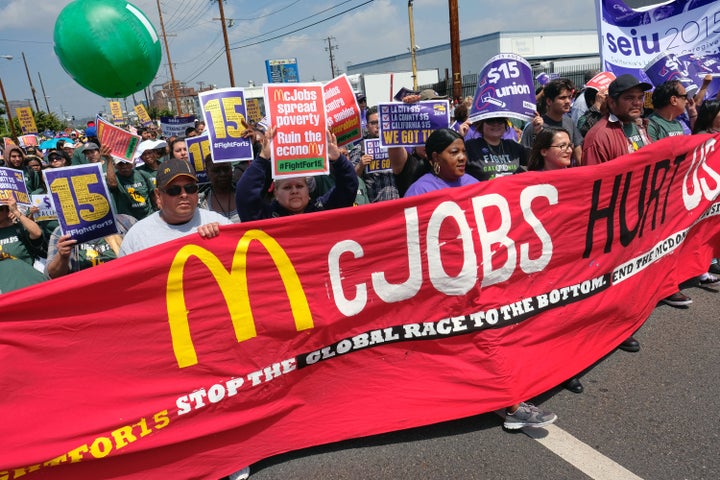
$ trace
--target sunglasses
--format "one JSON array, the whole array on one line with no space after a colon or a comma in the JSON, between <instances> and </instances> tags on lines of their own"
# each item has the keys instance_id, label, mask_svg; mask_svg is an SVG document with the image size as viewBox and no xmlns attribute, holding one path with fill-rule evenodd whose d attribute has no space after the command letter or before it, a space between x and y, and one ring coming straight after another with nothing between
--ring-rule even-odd
<instances>
[{"instance_id":1,"label":"sunglasses","mask_svg":"<svg viewBox=\"0 0 720 480\"><path fill-rule=\"evenodd\" d=\"M176 196L180 195L183 189L187 195L198 193L199 189L199 185L195 183L190 183L192 184L187 184L182 186L178 185L173 185L161 190L165 193L170 196Z\"/></svg>"}]
</instances>

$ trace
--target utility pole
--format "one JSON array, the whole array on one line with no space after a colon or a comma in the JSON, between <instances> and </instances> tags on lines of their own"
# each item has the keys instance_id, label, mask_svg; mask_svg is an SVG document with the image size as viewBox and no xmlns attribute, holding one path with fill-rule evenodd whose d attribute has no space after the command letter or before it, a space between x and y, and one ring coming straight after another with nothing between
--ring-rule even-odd
<instances>
[{"instance_id":1,"label":"utility pole","mask_svg":"<svg viewBox=\"0 0 720 480\"><path fill-rule=\"evenodd\" d=\"M451 43L451 49L452 87L452 95L454 99L459 101L462 96L462 83L460 57L459 19L458 8L458 4L457 0L449 0L450 35Z\"/></svg>"},{"instance_id":2,"label":"utility pole","mask_svg":"<svg viewBox=\"0 0 720 480\"><path fill-rule=\"evenodd\" d=\"M339 48L337 45L332 45L332 40L335 40L335 37L330 37L330 36L326 39L329 45L324 50L329 52L329 56L331 69L331 78L334 78L336 75L336 71L334 61L334 56L333 51Z\"/></svg>"},{"instance_id":3,"label":"utility pole","mask_svg":"<svg viewBox=\"0 0 720 480\"><path fill-rule=\"evenodd\" d=\"M33 85L30 74L26 59L24 52L22 52L22 56L28 78L29 84L30 85L33 98L36 112L39 111L38 101L37 101L35 88Z\"/></svg>"},{"instance_id":4,"label":"utility pole","mask_svg":"<svg viewBox=\"0 0 720 480\"><path fill-rule=\"evenodd\" d=\"M413 84L413 90L417 92L418 86L417 74L416 55L416 48L414 32L413 7L413 0L408 0L409 31L410 33L410 45L411 61Z\"/></svg>"},{"instance_id":5,"label":"utility pole","mask_svg":"<svg viewBox=\"0 0 720 480\"><path fill-rule=\"evenodd\" d=\"M48 97L49 98L46 94L44 87L44 85L41 77L40 72L38 72L38 76L40 81L41 88L43 93L44 101L45 99L46 109L49 116L50 112L48 101Z\"/></svg>"},{"instance_id":6,"label":"utility pole","mask_svg":"<svg viewBox=\"0 0 720 480\"><path fill-rule=\"evenodd\" d=\"M168 59L168 63L171 79L173 92L176 103L177 111L177 116L182 116L182 107L180 103L172 65L167 39L160 4L160 0L157 0L157 6L161 27L166 53Z\"/></svg>"},{"instance_id":7,"label":"utility pole","mask_svg":"<svg viewBox=\"0 0 720 480\"><path fill-rule=\"evenodd\" d=\"M231 53L229 47L227 28L224 12L223 3L224 0L217 0L219 5L220 19L222 25L222 29L224 40L225 50L229 75L230 83L231 87L235 87L234 75L233 70L231 57Z\"/></svg>"}]
</instances>

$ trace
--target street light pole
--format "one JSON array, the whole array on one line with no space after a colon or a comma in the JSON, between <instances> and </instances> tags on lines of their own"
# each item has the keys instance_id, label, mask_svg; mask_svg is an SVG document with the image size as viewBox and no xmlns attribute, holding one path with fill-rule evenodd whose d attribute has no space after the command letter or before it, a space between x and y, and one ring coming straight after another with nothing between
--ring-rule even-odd
<instances>
[{"instance_id":1,"label":"street light pole","mask_svg":"<svg viewBox=\"0 0 720 480\"><path fill-rule=\"evenodd\" d=\"M13 137L17 138L16 132L13 121L8 102L6 96L3 84L0 78L0 93L2 94L2 98L5 105L5 110L9 120L11 133ZM14 56L10 55L0 55L0 59L1 58L8 60L12 60Z\"/></svg>"}]
</instances>

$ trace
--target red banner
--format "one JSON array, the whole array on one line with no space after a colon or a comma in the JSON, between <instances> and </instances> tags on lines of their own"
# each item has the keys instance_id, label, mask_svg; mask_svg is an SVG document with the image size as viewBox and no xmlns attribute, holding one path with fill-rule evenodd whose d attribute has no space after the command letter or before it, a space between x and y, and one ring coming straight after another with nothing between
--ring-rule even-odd
<instances>
[{"instance_id":1,"label":"red banner","mask_svg":"<svg viewBox=\"0 0 720 480\"><path fill-rule=\"evenodd\" d=\"M676 291L679 283L706 270L713 255L719 255L720 155L714 150L718 136L670 137L607 164L552 172L532 172L386 203L223 227L220 237L205 241L195 234L73 275L1 296L0 358L2 369L0 479L217 478L263 458L295 449L488 412L540 394L594 363L640 327L660 299Z\"/></svg>"}]
</instances>

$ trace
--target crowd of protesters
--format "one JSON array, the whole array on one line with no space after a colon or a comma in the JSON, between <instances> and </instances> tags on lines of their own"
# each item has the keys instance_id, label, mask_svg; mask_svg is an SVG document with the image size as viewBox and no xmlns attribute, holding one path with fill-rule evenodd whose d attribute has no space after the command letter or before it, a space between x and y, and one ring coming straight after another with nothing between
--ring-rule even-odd
<instances>
[{"instance_id":1,"label":"crowd of protesters","mask_svg":"<svg viewBox=\"0 0 720 480\"><path fill-rule=\"evenodd\" d=\"M606 89L576 88L569 79L559 78L550 81L539 91L536 117L523 127L502 116L471 122L467 120L472 98L462 100L454 106L454 122L449 129L435 131L424 146L389 148L390 170L368 172L372 155L364 151L362 140L341 149L332 134L328 133L328 150L331 166L329 176L273 180L270 174L270 143L276 129L266 125L249 126L245 135L254 142L255 160L230 164L205 160L209 182L201 186L189 160L185 138L165 137L155 129L139 129L142 141L133 160L113 158L107 146L102 146L91 127L43 153L36 147L7 147L2 158L5 167L21 170L30 194L48 193L41 174L43 169L90 163L102 164L120 233L81 244L62 233L57 221L33 221L34 210L22 211L13 200L0 205L0 253L2 272L13 271L12 282L2 282L3 291L76 272L193 232L209 238L220 234L220 225L243 221L258 220L386 201L445 188L458 187L532 170L541 171L575 168L610 161L666 136L720 132L720 99L704 99L704 88L691 97L680 82L672 81L656 86L652 95L653 110L645 109L646 92L654 87L629 75L620 75ZM508 407L505 425L509 429L543 426L555 421L557 416L525 402ZM377 107L366 108L365 96L357 95L362 112L364 138L377 138L379 132ZM715 260L706 273L694 280L707 289L720 286L720 269ZM661 302L684 309L693 302L681 289ZM430 89L403 98L404 103L443 98ZM624 351L637 352L641 346L632 336L617 346ZM566 387L577 394L584 390L578 377L567 380ZM186 136L206 134L203 124L187 130Z\"/></svg>"}]
</instances>

